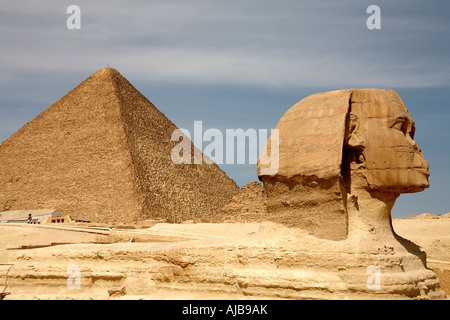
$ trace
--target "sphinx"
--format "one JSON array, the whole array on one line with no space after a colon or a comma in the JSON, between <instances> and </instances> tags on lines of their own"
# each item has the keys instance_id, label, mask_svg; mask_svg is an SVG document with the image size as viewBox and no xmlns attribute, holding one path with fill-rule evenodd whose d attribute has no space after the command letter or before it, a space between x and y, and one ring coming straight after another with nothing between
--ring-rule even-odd
<instances>
[{"instance_id":1,"label":"sphinx","mask_svg":"<svg viewBox=\"0 0 450 320\"><path fill-rule=\"evenodd\" d=\"M428 164L414 139L415 124L399 95L394 90L368 89L349 89L314 94L300 101L289 109L278 122L278 171L270 174L264 172L264 162L258 161L258 177L263 183L268 196L268 219L286 225L300 228L319 238L333 240L342 240L359 235L365 237L370 234L378 239L396 236L392 228L391 217L391 210L400 193L409 193L422 191L429 186ZM269 137L264 150L271 150L270 146L273 141Z\"/></svg>"}]
</instances>

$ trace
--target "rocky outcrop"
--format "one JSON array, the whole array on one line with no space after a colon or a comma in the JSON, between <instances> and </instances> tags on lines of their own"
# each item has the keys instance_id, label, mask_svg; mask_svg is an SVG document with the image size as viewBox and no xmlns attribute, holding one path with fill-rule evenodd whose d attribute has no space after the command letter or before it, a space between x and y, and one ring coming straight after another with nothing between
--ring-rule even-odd
<instances>
[{"instance_id":1,"label":"rocky outcrop","mask_svg":"<svg viewBox=\"0 0 450 320\"><path fill-rule=\"evenodd\" d=\"M210 239L172 243L126 243L111 245L71 245L40 249L8 251L8 257L3 260L14 264L9 276L8 299L210 299L433 299L445 299L446 297L434 272L426 267L424 253L411 243L390 242L381 245L371 241L360 243L355 239L336 241L318 239L296 229L281 228L272 224L264 224L259 231L237 237Z\"/></svg>"},{"instance_id":2,"label":"rocky outcrop","mask_svg":"<svg viewBox=\"0 0 450 320\"><path fill-rule=\"evenodd\" d=\"M267 196L264 187L259 182L253 181L241 188L238 194L233 197L231 201L216 212L210 220L212 222L262 222L267 220Z\"/></svg>"}]
</instances>

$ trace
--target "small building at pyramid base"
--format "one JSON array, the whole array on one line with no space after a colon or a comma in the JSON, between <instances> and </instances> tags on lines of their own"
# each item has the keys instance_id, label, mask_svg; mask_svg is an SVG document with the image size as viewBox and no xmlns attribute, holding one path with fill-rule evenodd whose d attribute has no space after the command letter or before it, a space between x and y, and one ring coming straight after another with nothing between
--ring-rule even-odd
<instances>
[{"instance_id":1,"label":"small building at pyramid base","mask_svg":"<svg viewBox=\"0 0 450 320\"><path fill-rule=\"evenodd\" d=\"M64 215L59 211L54 209L44 209L40 210L18 210L14 211L0 212L0 223L19 223L36 224L59 223L66 223L71 222L70 216Z\"/></svg>"}]
</instances>

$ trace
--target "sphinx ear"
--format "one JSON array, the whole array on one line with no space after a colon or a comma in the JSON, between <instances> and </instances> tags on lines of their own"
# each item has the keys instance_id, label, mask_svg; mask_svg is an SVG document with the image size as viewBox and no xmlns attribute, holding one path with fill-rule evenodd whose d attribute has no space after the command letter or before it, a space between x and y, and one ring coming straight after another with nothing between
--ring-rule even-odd
<instances>
[{"instance_id":1,"label":"sphinx ear","mask_svg":"<svg viewBox=\"0 0 450 320\"><path fill-rule=\"evenodd\" d=\"M348 148L353 149L357 149L359 150L364 148L365 146L364 140L361 137L362 135L360 131L360 121L357 115L350 113L347 118L346 125L345 142L345 146Z\"/></svg>"}]
</instances>

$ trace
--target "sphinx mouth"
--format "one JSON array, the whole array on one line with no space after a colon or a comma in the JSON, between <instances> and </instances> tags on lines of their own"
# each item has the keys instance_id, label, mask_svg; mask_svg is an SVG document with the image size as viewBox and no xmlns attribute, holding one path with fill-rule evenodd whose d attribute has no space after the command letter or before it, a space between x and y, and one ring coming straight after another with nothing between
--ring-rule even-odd
<instances>
[{"instance_id":1,"label":"sphinx mouth","mask_svg":"<svg viewBox=\"0 0 450 320\"><path fill-rule=\"evenodd\" d=\"M428 169L420 168L412 168L412 170L417 171L422 173L428 177L430 176L430 171L429 173Z\"/></svg>"}]
</instances>

